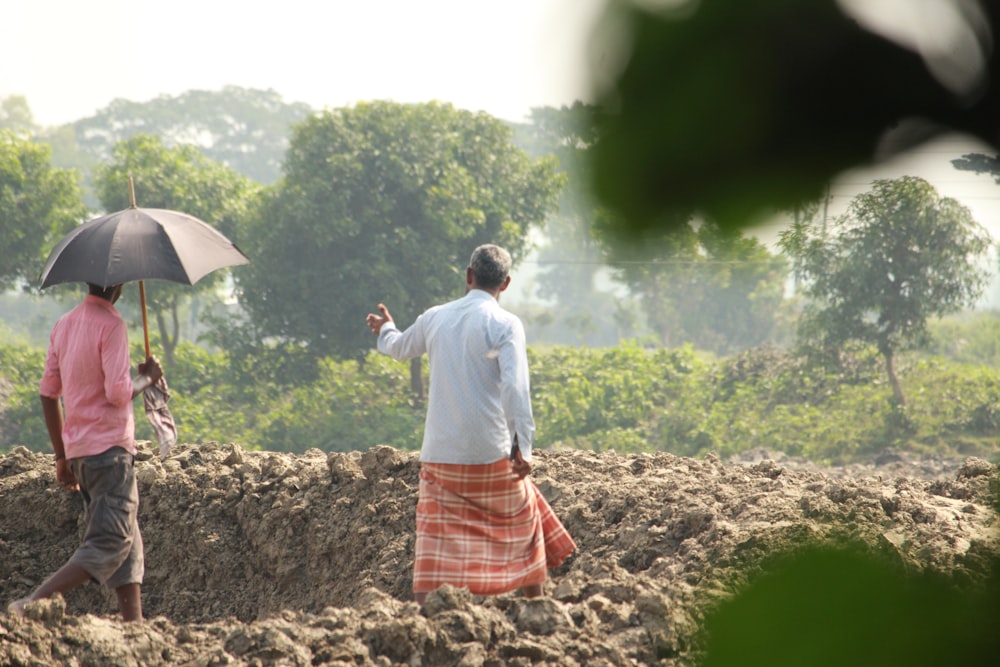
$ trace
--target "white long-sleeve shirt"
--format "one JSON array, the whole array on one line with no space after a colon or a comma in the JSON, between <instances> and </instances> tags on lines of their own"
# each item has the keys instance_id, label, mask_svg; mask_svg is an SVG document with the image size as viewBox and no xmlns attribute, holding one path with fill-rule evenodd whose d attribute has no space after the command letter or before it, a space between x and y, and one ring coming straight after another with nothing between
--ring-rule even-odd
<instances>
[{"instance_id":1,"label":"white long-sleeve shirt","mask_svg":"<svg viewBox=\"0 0 1000 667\"><path fill-rule=\"evenodd\" d=\"M475 288L460 299L428 309L403 333L390 321L381 328L377 350L398 360L410 359L428 353L430 369L429 399L420 460L433 463L470 464L492 463L509 455L515 435L523 458L530 463L535 427L531 408L529 376L524 328L518 317L500 307L493 295Z\"/></svg>"}]
</instances>

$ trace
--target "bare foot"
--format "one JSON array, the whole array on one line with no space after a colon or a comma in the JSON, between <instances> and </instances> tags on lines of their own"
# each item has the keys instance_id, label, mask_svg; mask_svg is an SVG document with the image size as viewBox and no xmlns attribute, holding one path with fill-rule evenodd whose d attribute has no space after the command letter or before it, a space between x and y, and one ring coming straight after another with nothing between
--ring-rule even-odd
<instances>
[{"instance_id":1,"label":"bare foot","mask_svg":"<svg viewBox=\"0 0 1000 667\"><path fill-rule=\"evenodd\" d=\"M21 598L10 603L7 608L8 614L15 616L24 617L24 606L30 601L29 598Z\"/></svg>"}]
</instances>

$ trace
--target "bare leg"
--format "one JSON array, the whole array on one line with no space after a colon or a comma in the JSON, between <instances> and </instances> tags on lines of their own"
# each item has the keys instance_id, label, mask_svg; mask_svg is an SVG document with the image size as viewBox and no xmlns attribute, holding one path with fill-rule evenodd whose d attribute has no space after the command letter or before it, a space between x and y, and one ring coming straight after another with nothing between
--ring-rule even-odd
<instances>
[{"instance_id":1,"label":"bare leg","mask_svg":"<svg viewBox=\"0 0 1000 667\"><path fill-rule=\"evenodd\" d=\"M533 598L538 597L542 595L542 585L538 584L539 585L532 585L526 586L521 589L523 594L527 598Z\"/></svg>"},{"instance_id":2,"label":"bare leg","mask_svg":"<svg viewBox=\"0 0 1000 667\"><path fill-rule=\"evenodd\" d=\"M28 598L31 601L48 598L57 593L63 594L86 583L91 579L91 575L83 568L73 563L67 563L54 573L39 586Z\"/></svg>"},{"instance_id":3,"label":"bare leg","mask_svg":"<svg viewBox=\"0 0 1000 667\"><path fill-rule=\"evenodd\" d=\"M7 611L23 616L23 608L26 603L48 598L58 593L63 594L88 582L91 577L89 573L81 567L72 563L67 563L48 578L33 592L26 597L11 603Z\"/></svg>"},{"instance_id":4,"label":"bare leg","mask_svg":"<svg viewBox=\"0 0 1000 667\"><path fill-rule=\"evenodd\" d=\"M121 585L115 589L118 604L123 620L127 622L138 621L142 621L141 585L137 583Z\"/></svg>"}]
</instances>

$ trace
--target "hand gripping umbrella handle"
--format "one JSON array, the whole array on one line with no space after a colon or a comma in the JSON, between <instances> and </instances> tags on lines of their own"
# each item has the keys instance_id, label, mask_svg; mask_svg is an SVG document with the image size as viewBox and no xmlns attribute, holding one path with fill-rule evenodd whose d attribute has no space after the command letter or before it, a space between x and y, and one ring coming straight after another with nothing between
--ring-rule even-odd
<instances>
[{"instance_id":1,"label":"hand gripping umbrella handle","mask_svg":"<svg viewBox=\"0 0 1000 667\"><path fill-rule=\"evenodd\" d=\"M150 358L150 347L148 327L146 301L144 285L144 281L140 280L139 283L139 289L143 327L145 351L145 360Z\"/></svg>"}]
</instances>

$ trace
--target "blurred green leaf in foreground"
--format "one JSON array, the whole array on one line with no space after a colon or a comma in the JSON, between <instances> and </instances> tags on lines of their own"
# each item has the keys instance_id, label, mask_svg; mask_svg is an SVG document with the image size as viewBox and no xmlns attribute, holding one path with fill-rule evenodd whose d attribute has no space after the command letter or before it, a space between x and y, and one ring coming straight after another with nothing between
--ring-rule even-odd
<instances>
[{"instance_id":1,"label":"blurred green leaf in foreground","mask_svg":"<svg viewBox=\"0 0 1000 667\"><path fill-rule=\"evenodd\" d=\"M856 0L718 0L645 2L612 0L595 44L595 88L601 113L593 169L596 192L601 202L625 216L625 233L667 227L696 213L716 221L724 228L744 228L770 214L819 198L829 180L841 171L878 162L944 132L960 132L997 146L1000 110L1000 52L991 43L1000 33L1000 4L941 0L930 13L924 3L880 3Z\"/></svg>"},{"instance_id":2,"label":"blurred green leaf in foreground","mask_svg":"<svg viewBox=\"0 0 1000 667\"><path fill-rule=\"evenodd\" d=\"M886 667L896 665L911 667L995 665L1000 654L1000 635L996 627L998 582L996 562L985 586L965 589L939 573L909 573L889 559L867 553L860 547L803 549L789 556L751 583L741 594L719 606L706 620L706 652L700 667Z\"/></svg>"}]
</instances>

